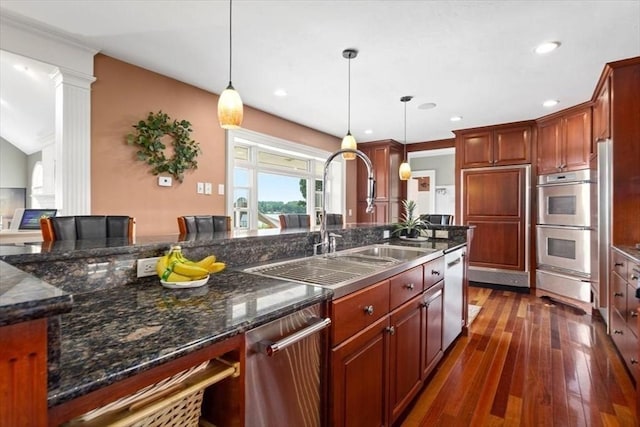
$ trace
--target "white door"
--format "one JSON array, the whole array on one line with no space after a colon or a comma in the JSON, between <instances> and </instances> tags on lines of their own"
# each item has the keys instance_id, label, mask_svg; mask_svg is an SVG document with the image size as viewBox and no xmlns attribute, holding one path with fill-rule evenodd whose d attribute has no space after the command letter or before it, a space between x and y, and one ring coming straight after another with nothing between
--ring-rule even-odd
<instances>
[{"instance_id":1,"label":"white door","mask_svg":"<svg viewBox=\"0 0 640 427\"><path fill-rule=\"evenodd\" d=\"M407 199L415 201L417 206L416 211L417 214L427 214L436 213L435 188L435 170L421 170L412 172L412 177L407 182ZM420 188L420 179L425 177L429 177L429 189Z\"/></svg>"}]
</instances>

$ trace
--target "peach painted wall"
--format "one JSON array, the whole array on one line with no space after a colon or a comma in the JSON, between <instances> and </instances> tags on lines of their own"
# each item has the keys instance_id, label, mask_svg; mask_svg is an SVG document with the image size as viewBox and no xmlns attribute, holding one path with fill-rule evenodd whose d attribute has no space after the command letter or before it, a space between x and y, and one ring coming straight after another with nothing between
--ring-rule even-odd
<instances>
[{"instance_id":1,"label":"peach painted wall","mask_svg":"<svg viewBox=\"0 0 640 427\"><path fill-rule=\"evenodd\" d=\"M178 81L98 53L95 58L94 73L96 80L92 86L91 117L92 214L122 214L134 216L137 221L137 236L177 234L176 216L191 214L225 214L225 196L217 195L218 184L225 184L225 136L217 121L217 95ZM158 187L157 177L151 174L147 165L137 160L135 147L127 145L124 137L133 130L132 125L145 118L149 112L165 111L172 119L189 120L193 127L192 138L200 144L203 153L198 157L198 170L186 172L183 184L174 180L172 187ZM243 128L331 151L339 149L340 139L246 106ZM196 194L196 182L212 182L214 195ZM356 198L354 189L347 192L347 207L355 212ZM348 167L347 182L355 182L355 168Z\"/></svg>"}]
</instances>

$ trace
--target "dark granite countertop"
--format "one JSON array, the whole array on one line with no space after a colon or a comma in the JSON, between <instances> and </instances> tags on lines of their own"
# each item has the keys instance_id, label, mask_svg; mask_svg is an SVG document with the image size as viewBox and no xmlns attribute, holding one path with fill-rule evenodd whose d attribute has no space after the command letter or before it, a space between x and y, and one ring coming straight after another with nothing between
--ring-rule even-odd
<instances>
[{"instance_id":1,"label":"dark granite countertop","mask_svg":"<svg viewBox=\"0 0 640 427\"><path fill-rule=\"evenodd\" d=\"M0 260L0 326L7 325L68 312L72 307L73 299L71 295L43 281Z\"/></svg>"},{"instance_id":2,"label":"dark granite countertop","mask_svg":"<svg viewBox=\"0 0 640 427\"><path fill-rule=\"evenodd\" d=\"M640 249L638 249L632 246L622 245L615 245L614 248L628 257L634 260L634 262L639 263L640 263Z\"/></svg>"},{"instance_id":3,"label":"dark granite countertop","mask_svg":"<svg viewBox=\"0 0 640 427\"><path fill-rule=\"evenodd\" d=\"M233 271L226 271L211 276L207 285L199 288L176 290L162 288L157 278L143 279L139 283L76 296L73 312L61 316L59 385L49 390L49 406L54 406L182 356L313 304L331 298L332 292L323 288L271 279Z\"/></svg>"}]
</instances>

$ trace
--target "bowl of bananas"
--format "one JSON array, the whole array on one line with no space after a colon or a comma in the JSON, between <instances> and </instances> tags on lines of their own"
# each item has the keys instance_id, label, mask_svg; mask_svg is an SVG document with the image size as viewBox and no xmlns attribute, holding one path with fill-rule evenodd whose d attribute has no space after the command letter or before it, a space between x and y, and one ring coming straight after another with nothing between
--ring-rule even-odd
<instances>
[{"instance_id":1,"label":"bowl of bananas","mask_svg":"<svg viewBox=\"0 0 640 427\"><path fill-rule=\"evenodd\" d=\"M217 261L215 255L210 255L198 261L193 261L186 258L183 254L180 246L172 246L167 254L160 258L156 266L156 270L159 277L161 285L167 288L176 289L200 287L206 284L211 274L224 270L225 264Z\"/></svg>"}]
</instances>

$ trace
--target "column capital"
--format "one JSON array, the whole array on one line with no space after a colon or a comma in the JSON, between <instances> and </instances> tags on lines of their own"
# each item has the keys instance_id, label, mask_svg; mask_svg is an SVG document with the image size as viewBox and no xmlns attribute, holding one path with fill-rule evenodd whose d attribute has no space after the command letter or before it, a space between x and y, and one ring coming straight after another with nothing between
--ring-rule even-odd
<instances>
[{"instance_id":1,"label":"column capital","mask_svg":"<svg viewBox=\"0 0 640 427\"><path fill-rule=\"evenodd\" d=\"M94 76L90 75L64 67L58 67L54 73L50 74L50 77L54 82L57 87L61 84L67 84L81 88L89 89L91 85L96 79Z\"/></svg>"}]
</instances>

